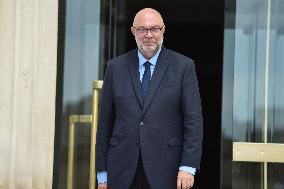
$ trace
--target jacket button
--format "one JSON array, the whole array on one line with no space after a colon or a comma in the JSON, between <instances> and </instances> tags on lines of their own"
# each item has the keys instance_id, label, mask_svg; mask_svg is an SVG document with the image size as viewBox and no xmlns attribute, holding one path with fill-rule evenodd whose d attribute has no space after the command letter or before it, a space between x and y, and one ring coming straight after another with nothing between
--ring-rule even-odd
<instances>
[{"instance_id":1,"label":"jacket button","mask_svg":"<svg viewBox=\"0 0 284 189\"><path fill-rule=\"evenodd\" d=\"M139 122L141 123L138 125L143 126L143 122Z\"/></svg>"}]
</instances>

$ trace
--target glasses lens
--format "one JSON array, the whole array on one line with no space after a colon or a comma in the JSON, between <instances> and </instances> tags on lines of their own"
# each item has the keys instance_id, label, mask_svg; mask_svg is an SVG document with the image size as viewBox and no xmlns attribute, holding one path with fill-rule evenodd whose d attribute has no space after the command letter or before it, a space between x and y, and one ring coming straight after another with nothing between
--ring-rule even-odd
<instances>
[{"instance_id":1,"label":"glasses lens","mask_svg":"<svg viewBox=\"0 0 284 189\"><path fill-rule=\"evenodd\" d=\"M158 33L160 30L160 28L151 28L151 32L154 33Z\"/></svg>"},{"instance_id":2,"label":"glasses lens","mask_svg":"<svg viewBox=\"0 0 284 189\"><path fill-rule=\"evenodd\" d=\"M136 30L140 33L146 33L148 31L144 28L139 28Z\"/></svg>"}]
</instances>

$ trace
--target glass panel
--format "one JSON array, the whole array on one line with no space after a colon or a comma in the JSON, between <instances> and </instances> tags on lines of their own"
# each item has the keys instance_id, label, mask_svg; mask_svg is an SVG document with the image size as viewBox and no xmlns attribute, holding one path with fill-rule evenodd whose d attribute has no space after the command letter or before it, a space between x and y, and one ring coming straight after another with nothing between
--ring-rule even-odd
<instances>
[{"instance_id":1,"label":"glass panel","mask_svg":"<svg viewBox=\"0 0 284 189\"><path fill-rule=\"evenodd\" d=\"M261 163L257 163L237 162L233 162L232 167L232 186L229 188L236 189L259 189L263 188L262 183L263 183L262 172L263 167Z\"/></svg>"},{"instance_id":2,"label":"glass panel","mask_svg":"<svg viewBox=\"0 0 284 189\"><path fill-rule=\"evenodd\" d=\"M234 63L235 35L234 31L235 23L235 14L236 8L234 2L232 5L231 1L226 1L225 7L224 38L224 56L223 63L224 61L223 70L223 88L222 93L223 91L222 98L222 121L221 144L221 172L220 183L222 189L231 189L232 187L232 135L233 129L232 131L233 119L233 89Z\"/></svg>"},{"instance_id":3,"label":"glass panel","mask_svg":"<svg viewBox=\"0 0 284 189\"><path fill-rule=\"evenodd\" d=\"M268 142L273 143L284 143L284 90L283 86L284 76L284 65L283 63L284 57L284 1L283 0L273 0L271 6L271 19L270 40L269 63L269 104L268 108L269 112L268 116L269 124ZM268 188L279 189L284 189L284 164L274 164L270 163L268 166Z\"/></svg>"},{"instance_id":4,"label":"glass panel","mask_svg":"<svg viewBox=\"0 0 284 189\"><path fill-rule=\"evenodd\" d=\"M284 136L283 138L284 130L284 90L283 86L284 76L284 62L283 64L284 56L284 1L280 0L273 0L272 5L270 39L269 64L269 95L268 93L269 99L269 127L270 125L269 133L268 142L273 143L284 143Z\"/></svg>"},{"instance_id":5,"label":"glass panel","mask_svg":"<svg viewBox=\"0 0 284 189\"><path fill-rule=\"evenodd\" d=\"M276 163L269 163L268 166L268 189L284 189L284 164Z\"/></svg>"},{"instance_id":6,"label":"glass panel","mask_svg":"<svg viewBox=\"0 0 284 189\"><path fill-rule=\"evenodd\" d=\"M237 1L236 8L235 40L234 65L233 99L233 141L254 142L262 142L262 128L264 116L264 82L265 60L265 46L266 36L265 27L266 19L265 15L266 11L266 5L265 1L253 0L249 1Z\"/></svg>"},{"instance_id":7,"label":"glass panel","mask_svg":"<svg viewBox=\"0 0 284 189\"><path fill-rule=\"evenodd\" d=\"M233 99L233 126L232 141L253 142L263 142L263 131L262 131L264 116L264 88L265 58L265 52L266 30L266 1L253 0L251 1L237 1L236 8L235 39L234 66ZM261 163L246 163L234 162L232 166L232 188L236 188L258 189L262 188L262 167Z\"/></svg>"},{"instance_id":8,"label":"glass panel","mask_svg":"<svg viewBox=\"0 0 284 189\"><path fill-rule=\"evenodd\" d=\"M59 41L59 56L65 56L58 60L58 73L56 115L56 125L54 166L53 183L53 188L66 188L67 174L68 145L69 141L68 131L69 115L84 114L91 115L92 89L92 81L102 79L103 67L102 57L100 47L100 41L104 42L104 36L101 37L101 31L103 23L101 21L101 0L87 0L83 1L73 0L59 1L59 10L64 12L66 16L59 17L66 20L61 22L59 29L65 28L65 30L60 37L64 38L64 43L60 45ZM74 177L73 178L74 182L73 188L88 188L89 182L89 161L90 157L89 153L90 143L90 124L76 124L75 135Z\"/></svg>"},{"instance_id":9,"label":"glass panel","mask_svg":"<svg viewBox=\"0 0 284 189\"><path fill-rule=\"evenodd\" d=\"M263 129L265 117L265 88L266 54L267 33L266 26L268 17L267 14L268 1L256 0L244 1L246 0L236 0L234 5L231 1L227 1L225 33L224 63L223 92L223 106L222 133L223 137L222 142L222 177L228 178L228 174L232 174L231 182L222 178L222 188L245 188L249 189L253 188L258 189L263 188L264 176L264 165L260 163L254 163L234 162L230 164L232 157L227 155L227 149L231 150L232 142L236 141L247 142L264 142L264 129Z\"/></svg>"},{"instance_id":10,"label":"glass panel","mask_svg":"<svg viewBox=\"0 0 284 189\"><path fill-rule=\"evenodd\" d=\"M231 184L229 180L222 179L222 188L241 188L254 189L265 188L264 183L266 173L265 164L237 162L229 163L232 159L226 151L230 149L233 141L252 142L265 142L266 137L265 111L268 111L268 128L267 142L272 143L284 143L284 100L283 77L284 67L283 61L284 43L284 1L278 0L266 0L268 1L256 0L247 1L241 0L236 0L235 7L227 1L227 5L233 9L226 8L225 45L224 56L223 109L222 132L223 137L222 142L222 177L229 178L227 174L232 173ZM280 189L284 189L284 165L268 163L268 184L267 188ZM232 20L235 20L235 27L233 27ZM267 97L269 104L264 104ZM266 84L268 84L267 93L266 92ZM232 15L236 15L234 19Z\"/></svg>"}]
</instances>

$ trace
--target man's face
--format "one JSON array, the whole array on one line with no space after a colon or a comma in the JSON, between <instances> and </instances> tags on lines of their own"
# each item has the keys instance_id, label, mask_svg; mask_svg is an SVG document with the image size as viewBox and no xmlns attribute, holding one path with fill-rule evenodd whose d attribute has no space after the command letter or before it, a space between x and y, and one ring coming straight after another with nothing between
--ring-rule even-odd
<instances>
[{"instance_id":1,"label":"man's face","mask_svg":"<svg viewBox=\"0 0 284 189\"><path fill-rule=\"evenodd\" d=\"M155 55L161 46L163 42L163 36L165 29L165 25L164 27L163 21L159 15L149 12L151 13L147 13L141 14L136 16L133 26L131 29L132 32L135 37L136 42L138 47L140 51L145 57L145 58L149 59Z\"/></svg>"}]
</instances>

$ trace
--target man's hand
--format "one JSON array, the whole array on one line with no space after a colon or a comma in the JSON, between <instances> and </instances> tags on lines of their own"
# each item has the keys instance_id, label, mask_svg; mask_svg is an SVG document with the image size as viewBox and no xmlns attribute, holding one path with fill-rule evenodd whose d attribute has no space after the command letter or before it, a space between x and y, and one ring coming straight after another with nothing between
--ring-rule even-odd
<instances>
[{"instance_id":1,"label":"man's hand","mask_svg":"<svg viewBox=\"0 0 284 189\"><path fill-rule=\"evenodd\" d=\"M188 173L184 171L180 171L178 172L177 181L177 189L188 189L192 187L194 183L194 176L189 173Z\"/></svg>"},{"instance_id":2,"label":"man's hand","mask_svg":"<svg viewBox=\"0 0 284 189\"><path fill-rule=\"evenodd\" d=\"M107 183L102 183L98 185L98 189L107 189Z\"/></svg>"}]
</instances>

